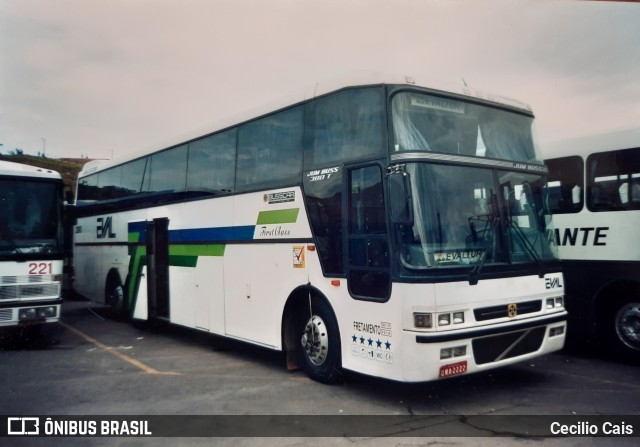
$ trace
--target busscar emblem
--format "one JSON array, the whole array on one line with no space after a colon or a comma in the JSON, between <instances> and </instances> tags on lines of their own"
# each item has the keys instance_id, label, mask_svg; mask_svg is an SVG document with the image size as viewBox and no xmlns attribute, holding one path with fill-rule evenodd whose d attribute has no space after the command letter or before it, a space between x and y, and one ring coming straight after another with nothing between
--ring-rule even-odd
<instances>
[{"instance_id":1,"label":"busscar emblem","mask_svg":"<svg viewBox=\"0 0 640 447\"><path fill-rule=\"evenodd\" d=\"M517 304L508 304L507 309L508 317L512 318L517 316Z\"/></svg>"}]
</instances>

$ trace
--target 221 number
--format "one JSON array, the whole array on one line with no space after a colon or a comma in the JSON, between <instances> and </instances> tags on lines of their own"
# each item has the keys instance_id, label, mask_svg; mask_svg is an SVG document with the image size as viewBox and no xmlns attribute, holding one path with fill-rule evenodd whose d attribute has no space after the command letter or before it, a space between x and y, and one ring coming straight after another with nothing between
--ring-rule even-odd
<instances>
[{"instance_id":1,"label":"221 number","mask_svg":"<svg viewBox=\"0 0 640 447\"><path fill-rule=\"evenodd\" d=\"M35 275L52 274L53 269L52 267L52 263L30 263L28 266L29 270L29 272L28 270L29 275Z\"/></svg>"}]
</instances>

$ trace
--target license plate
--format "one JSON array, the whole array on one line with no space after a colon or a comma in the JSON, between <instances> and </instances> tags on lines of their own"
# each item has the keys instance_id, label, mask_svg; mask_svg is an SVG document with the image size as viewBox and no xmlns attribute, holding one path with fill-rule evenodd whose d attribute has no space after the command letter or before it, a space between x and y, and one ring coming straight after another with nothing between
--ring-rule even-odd
<instances>
[{"instance_id":1,"label":"license plate","mask_svg":"<svg viewBox=\"0 0 640 447\"><path fill-rule=\"evenodd\" d=\"M445 378L449 377L463 374L467 372L467 360L447 365L440 367L439 376L441 378Z\"/></svg>"}]
</instances>

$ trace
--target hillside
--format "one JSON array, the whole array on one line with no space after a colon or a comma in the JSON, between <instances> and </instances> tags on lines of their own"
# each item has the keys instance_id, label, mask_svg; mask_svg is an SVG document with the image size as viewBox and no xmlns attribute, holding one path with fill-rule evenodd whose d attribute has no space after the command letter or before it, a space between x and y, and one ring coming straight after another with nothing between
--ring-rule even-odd
<instances>
[{"instance_id":1,"label":"hillside","mask_svg":"<svg viewBox=\"0 0 640 447\"><path fill-rule=\"evenodd\" d=\"M78 174L85 163L91 161L91 159L53 159L27 155L6 155L0 154L0 160L30 165L59 172L63 178L64 184L69 187L75 192Z\"/></svg>"}]
</instances>

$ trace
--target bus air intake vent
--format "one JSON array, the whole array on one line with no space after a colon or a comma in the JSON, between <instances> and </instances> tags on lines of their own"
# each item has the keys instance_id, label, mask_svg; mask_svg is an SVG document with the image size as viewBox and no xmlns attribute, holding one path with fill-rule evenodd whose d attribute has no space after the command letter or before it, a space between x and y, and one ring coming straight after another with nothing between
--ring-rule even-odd
<instances>
[{"instance_id":1,"label":"bus air intake vent","mask_svg":"<svg viewBox=\"0 0 640 447\"><path fill-rule=\"evenodd\" d=\"M495 306L476 309L474 310L474 314L476 321L484 321L501 318L505 318L509 316L508 311L508 305L501 305L499 306ZM517 314L520 315L532 313L541 311L542 307L542 300L536 300L532 301L517 303Z\"/></svg>"},{"instance_id":2,"label":"bus air intake vent","mask_svg":"<svg viewBox=\"0 0 640 447\"><path fill-rule=\"evenodd\" d=\"M4 300L8 301L12 300L45 299L57 299L60 294L60 283L34 284L4 286L0 286L0 301Z\"/></svg>"},{"instance_id":3,"label":"bus air intake vent","mask_svg":"<svg viewBox=\"0 0 640 447\"><path fill-rule=\"evenodd\" d=\"M546 326L543 326L534 328L502 334L474 339L472 342L473 353L476 364L485 364L516 357L537 351L541 347L546 331Z\"/></svg>"}]
</instances>

